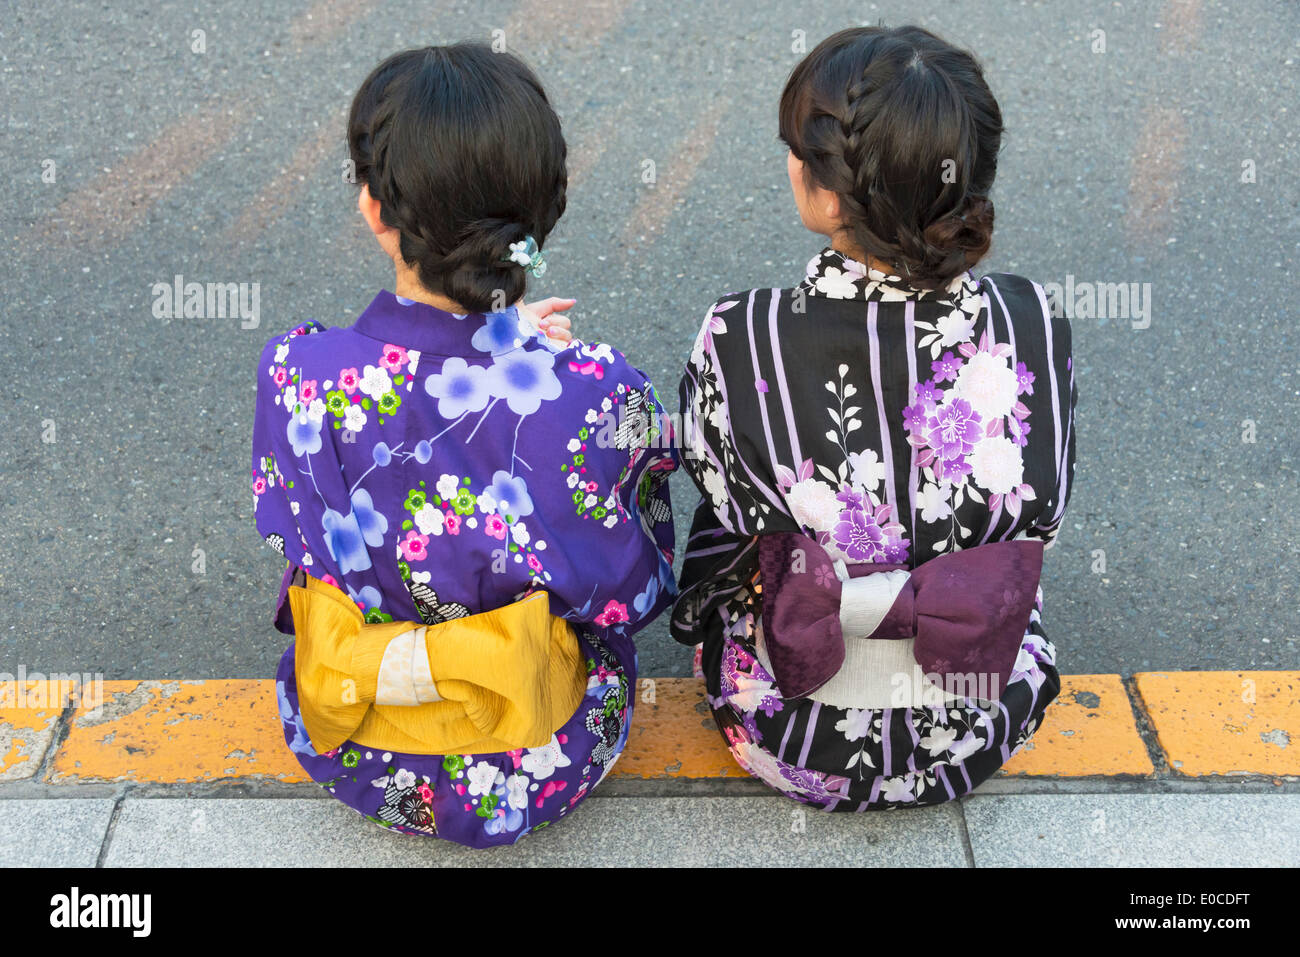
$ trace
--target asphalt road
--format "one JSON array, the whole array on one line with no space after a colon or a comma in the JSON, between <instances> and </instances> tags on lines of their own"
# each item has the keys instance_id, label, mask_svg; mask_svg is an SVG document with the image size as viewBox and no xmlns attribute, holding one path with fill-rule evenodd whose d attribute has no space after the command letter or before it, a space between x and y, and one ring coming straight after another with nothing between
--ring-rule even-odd
<instances>
[{"instance_id":1,"label":"asphalt road","mask_svg":"<svg viewBox=\"0 0 1300 957\"><path fill-rule=\"evenodd\" d=\"M918 23L974 50L984 62L1008 127L995 194L998 224L993 255L978 271L1008 270L1042 281L1150 283L1150 321L1076 317L1078 465L1075 495L1045 570L1046 622L1067 673L1297 667L1300 523L1296 268L1300 191L1296 176L1300 6L1293 2L913 2L822 6L788 2L653 4L632 0L420 2L413 0L217 0L144 6L20 0L0 20L0 67L3 86L0 305L0 670L101 672L107 677L267 677L285 643L268 621L281 561L255 534L247 479L255 362L263 341L307 318L345 325L393 275L355 214L353 188L342 181L343 117L352 93L377 60L399 48L504 32L507 44L536 65L563 119L573 159L569 208L548 248L550 269L535 293L574 295L579 334L617 344L671 396L705 308L722 292L793 283L819 243L798 225L776 136L776 103L802 30L808 45L853 22ZM175 278L260 284L260 321L155 318L151 288ZM658 621L639 640L643 674L688 674L689 657ZM673 480L680 537L696 495L685 477ZM657 183L642 182L646 160L654 161Z\"/></svg>"}]
</instances>

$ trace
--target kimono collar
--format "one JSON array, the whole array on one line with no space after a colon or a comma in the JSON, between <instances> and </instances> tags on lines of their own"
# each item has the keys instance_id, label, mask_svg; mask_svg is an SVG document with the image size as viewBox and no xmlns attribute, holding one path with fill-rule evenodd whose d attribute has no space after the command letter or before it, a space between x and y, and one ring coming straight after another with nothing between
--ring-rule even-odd
<instances>
[{"instance_id":1,"label":"kimono collar","mask_svg":"<svg viewBox=\"0 0 1300 957\"><path fill-rule=\"evenodd\" d=\"M522 320L513 305L498 313L480 313L458 314L447 312L425 303L405 298L384 290L378 293L354 324L354 331L376 340L429 354L448 356L479 356L510 351L534 338L544 341L540 333Z\"/></svg>"},{"instance_id":2,"label":"kimono collar","mask_svg":"<svg viewBox=\"0 0 1300 957\"><path fill-rule=\"evenodd\" d=\"M978 284L969 271L962 273L945 288L933 290L924 290L913 287L905 278L883 272L852 259L828 246L809 261L805 277L798 286L808 295L834 299L854 299L866 301L900 301L908 299L934 301L960 301L978 295Z\"/></svg>"}]
</instances>

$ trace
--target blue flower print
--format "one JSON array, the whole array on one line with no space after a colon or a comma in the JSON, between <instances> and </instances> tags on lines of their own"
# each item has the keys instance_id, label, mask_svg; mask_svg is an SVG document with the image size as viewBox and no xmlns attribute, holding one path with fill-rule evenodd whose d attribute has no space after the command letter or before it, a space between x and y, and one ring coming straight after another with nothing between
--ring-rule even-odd
<instances>
[{"instance_id":1,"label":"blue flower print","mask_svg":"<svg viewBox=\"0 0 1300 957\"><path fill-rule=\"evenodd\" d=\"M504 470L499 470L494 473L492 484L487 489L497 504L497 510L502 516L507 515L516 520L532 514L534 510L534 504L527 490L527 485L523 477L513 477Z\"/></svg>"},{"instance_id":2,"label":"blue flower print","mask_svg":"<svg viewBox=\"0 0 1300 957\"><path fill-rule=\"evenodd\" d=\"M484 325L475 332L471 341L472 346L480 351L490 353L495 356L514 350L523 344L528 338L534 338L535 330L520 318L514 306L502 311L488 314Z\"/></svg>"},{"instance_id":3,"label":"blue flower print","mask_svg":"<svg viewBox=\"0 0 1300 957\"><path fill-rule=\"evenodd\" d=\"M278 705L281 718L286 721L292 721L294 725L294 737L289 746L292 752L309 756L316 756L317 754L310 741L300 714L296 714L286 698L285 685L284 681L277 681L276 685Z\"/></svg>"},{"instance_id":4,"label":"blue flower print","mask_svg":"<svg viewBox=\"0 0 1300 957\"><path fill-rule=\"evenodd\" d=\"M448 420L457 419L466 413L480 411L485 408L489 400L488 371L482 367L469 365L462 357L451 357L446 360L439 372L425 379L425 388L428 394L437 399L439 415Z\"/></svg>"},{"instance_id":5,"label":"blue flower print","mask_svg":"<svg viewBox=\"0 0 1300 957\"><path fill-rule=\"evenodd\" d=\"M286 430L286 434L296 456L319 452L322 446L321 434L322 421L304 413L290 416Z\"/></svg>"},{"instance_id":6,"label":"blue flower print","mask_svg":"<svg viewBox=\"0 0 1300 957\"><path fill-rule=\"evenodd\" d=\"M542 401L554 400L561 394L561 385L554 372L555 355L545 351L528 351L519 350L496 357L494 364L487 370L486 379L488 389L495 398L504 399L515 414L523 416L536 412Z\"/></svg>"},{"instance_id":7,"label":"blue flower print","mask_svg":"<svg viewBox=\"0 0 1300 957\"><path fill-rule=\"evenodd\" d=\"M371 568L371 561L366 546L379 547L388 528L387 518L375 510L369 493L364 490L355 490L351 497L352 509L346 517L332 509L326 509L322 517L325 541L332 556L338 564L341 573L345 574L351 571L363 571Z\"/></svg>"}]
</instances>

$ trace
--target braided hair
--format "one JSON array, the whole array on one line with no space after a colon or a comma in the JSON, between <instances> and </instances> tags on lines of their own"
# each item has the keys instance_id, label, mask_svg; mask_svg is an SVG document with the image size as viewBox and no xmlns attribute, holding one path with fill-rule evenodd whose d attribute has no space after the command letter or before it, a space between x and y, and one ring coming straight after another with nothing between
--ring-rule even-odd
<instances>
[{"instance_id":1,"label":"braided hair","mask_svg":"<svg viewBox=\"0 0 1300 957\"><path fill-rule=\"evenodd\" d=\"M988 195L994 179L1002 132L1001 112L974 57L921 28L906 26L897 28L866 27L844 30L824 40L794 69L783 91L779 113L780 137L816 184L838 195L847 230L864 253L889 264L918 289L944 286L983 257L990 248L995 210Z\"/></svg>"},{"instance_id":2,"label":"braided hair","mask_svg":"<svg viewBox=\"0 0 1300 957\"><path fill-rule=\"evenodd\" d=\"M422 284L472 311L484 312L516 302L526 290L524 267L508 259L511 244L532 235L540 248L566 207L566 147L558 119L534 73L517 57L473 41L446 46L407 50L385 59L367 78L353 100L348 123L348 142L358 184L365 184L380 205L380 220L399 231L401 257L416 270Z\"/></svg>"}]
</instances>

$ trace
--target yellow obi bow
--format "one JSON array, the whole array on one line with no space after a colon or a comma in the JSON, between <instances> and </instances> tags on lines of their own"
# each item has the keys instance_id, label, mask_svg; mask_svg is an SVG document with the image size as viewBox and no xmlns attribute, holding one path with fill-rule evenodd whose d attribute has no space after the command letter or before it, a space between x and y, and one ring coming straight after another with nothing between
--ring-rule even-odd
<instances>
[{"instance_id":1,"label":"yellow obi bow","mask_svg":"<svg viewBox=\"0 0 1300 957\"><path fill-rule=\"evenodd\" d=\"M490 753L541 746L572 716L586 691L587 673L575 634L564 619L550 615L547 595L541 591L496 610L428 626L414 622L365 623L357 607L341 590L308 576L305 587L290 586L289 595L296 635L296 676L302 721L314 748L323 754L350 740L377 750L427 754Z\"/></svg>"}]
</instances>

